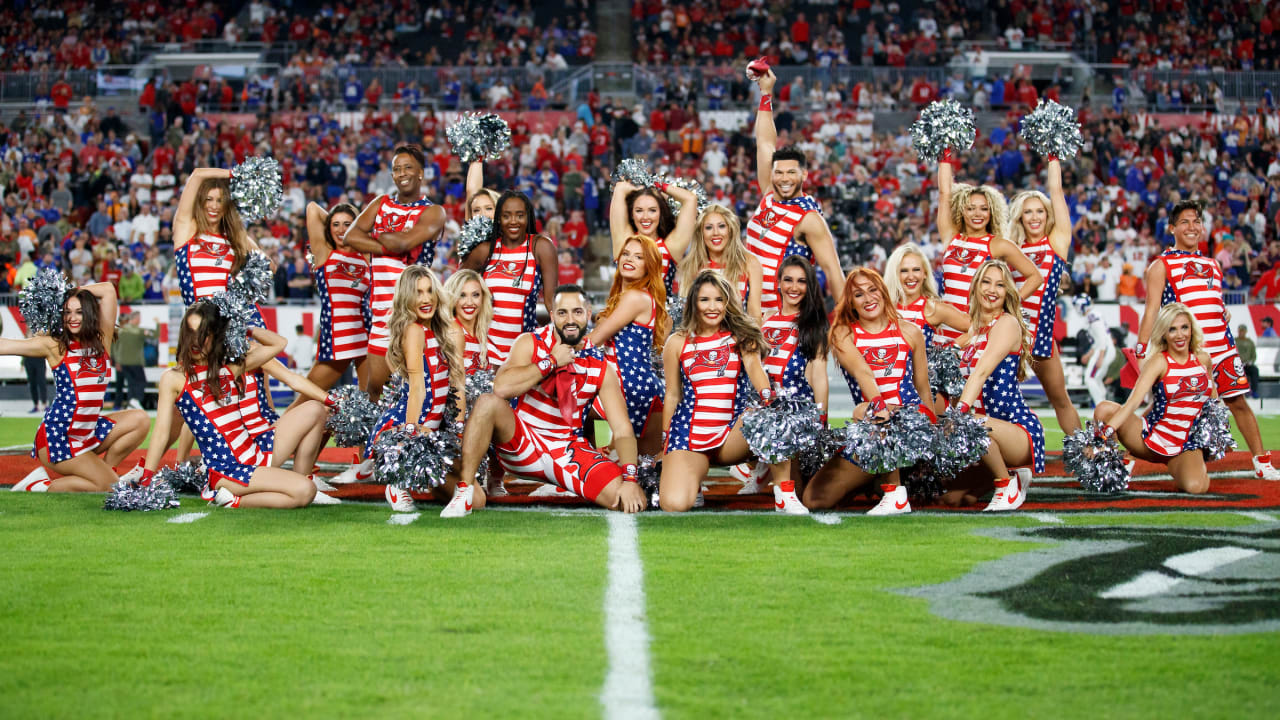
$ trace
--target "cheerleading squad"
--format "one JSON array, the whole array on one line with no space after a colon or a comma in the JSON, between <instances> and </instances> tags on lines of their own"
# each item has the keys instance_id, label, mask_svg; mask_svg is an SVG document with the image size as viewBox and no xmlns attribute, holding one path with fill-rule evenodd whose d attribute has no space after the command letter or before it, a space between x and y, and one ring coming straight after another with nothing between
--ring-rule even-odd
<instances>
[{"instance_id":1,"label":"cheerleading squad","mask_svg":"<svg viewBox=\"0 0 1280 720\"><path fill-rule=\"evenodd\" d=\"M173 235L186 310L179 328L177 364L160 378L158 411L145 461L118 478L115 469L147 436L147 417L139 411L102 414L117 301L109 283L63 294L44 335L0 342L0 353L47 358L57 387L32 451L42 464L14 490L107 492L118 481L145 486L157 475L166 449L177 441L181 460L196 443L207 472L206 498L222 507L291 507L338 502L312 470L343 402L335 387L351 366L375 407L360 461L333 482L381 482L392 509L410 512L415 490L445 502L442 517L464 517L503 493L507 473L627 513L653 505L674 513L697 507L709 468L728 466L752 493L768 478L777 511L792 514L839 506L874 482L883 496L869 515L910 513L912 499L969 507L990 493L986 511L1017 510L1045 460L1044 430L1019 389L1024 377L1036 373L1065 433L1082 430L1052 337L1059 286L1071 240L1059 157L1047 156L1048 192L1020 191L1009 206L998 190L954 181L955 147L939 152L937 227L949 241L936 275L919 247L908 242L892 252L883 275L862 266L843 272L817 202L804 192L805 156L776 144L771 102L774 73L753 62L749 74L763 93L755 124L760 201L744 229L733 211L715 203L701 208L695 191L631 168L614 187L610 213L616 271L605 307L593 309L582 287L558 285L554 241L538 232L527 196L482 188L482 154L470 154L459 268L445 284L429 269L445 224L445 211L422 197L424 154L413 144L395 148L391 169L396 189L365 206L307 207L309 244L322 304L316 363L304 378L274 360L286 345L237 289L253 283L255 247L235 201L236 170L198 169L184 187ZM1148 299L1139 334L1137 385L1127 404L1099 403L1087 432L1096 448L1119 441L1132 457L1167 465L1179 490L1207 491L1205 428L1220 397L1249 445L1258 476L1278 480L1245 397L1249 388L1230 333L1218 265L1195 252L1204 230L1198 205L1183 201L1170 214L1176 244L1147 269ZM828 358L835 358L856 404L850 431L835 442L827 428ZM299 398L277 417L266 392L268 376L288 384ZM836 308L828 317L816 268L821 270ZM785 437L795 429L814 442L797 448ZM596 440L596 420L609 426L609 446ZM535 326L540 302L551 323ZM61 279L37 286L65 293Z\"/></svg>"}]
</instances>

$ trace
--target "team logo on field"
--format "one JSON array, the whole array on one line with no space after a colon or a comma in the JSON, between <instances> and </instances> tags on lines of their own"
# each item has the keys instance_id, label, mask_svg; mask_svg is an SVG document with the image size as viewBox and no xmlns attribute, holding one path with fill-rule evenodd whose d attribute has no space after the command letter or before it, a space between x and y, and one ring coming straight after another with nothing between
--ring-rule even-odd
<instances>
[{"instance_id":1,"label":"team logo on field","mask_svg":"<svg viewBox=\"0 0 1280 720\"><path fill-rule=\"evenodd\" d=\"M1280 525L1273 523L1238 528L1168 527L1078 527L998 528L978 532L998 539L1038 543L1055 543L1051 548L1016 553L976 567L964 577L943 584L898 590L901 594L929 599L933 613L948 619L1067 632L1126 635L1161 634L1211 635L1280 631Z\"/></svg>"}]
</instances>

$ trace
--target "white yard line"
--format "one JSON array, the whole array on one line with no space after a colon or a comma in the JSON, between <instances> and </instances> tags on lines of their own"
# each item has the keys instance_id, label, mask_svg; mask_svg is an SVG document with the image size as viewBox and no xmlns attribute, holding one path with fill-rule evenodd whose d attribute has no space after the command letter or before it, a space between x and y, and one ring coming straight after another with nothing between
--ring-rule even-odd
<instances>
[{"instance_id":1,"label":"white yard line","mask_svg":"<svg viewBox=\"0 0 1280 720\"><path fill-rule=\"evenodd\" d=\"M1260 511L1237 511L1237 514L1251 519L1270 523L1274 523L1280 521L1274 514Z\"/></svg>"},{"instance_id":2,"label":"white yard line","mask_svg":"<svg viewBox=\"0 0 1280 720\"><path fill-rule=\"evenodd\" d=\"M1055 515L1050 513L1026 513L1026 516L1037 520L1043 523L1054 524L1064 524L1063 520Z\"/></svg>"},{"instance_id":3,"label":"white yard line","mask_svg":"<svg viewBox=\"0 0 1280 720\"><path fill-rule=\"evenodd\" d=\"M658 719L660 715L655 705L649 650L649 636L645 617L646 607L643 585L643 569L639 552L638 526L634 515L610 513L607 519L609 528L608 549L608 578L604 601L605 640L608 668L601 697L605 720L637 720Z\"/></svg>"},{"instance_id":4,"label":"white yard line","mask_svg":"<svg viewBox=\"0 0 1280 720\"><path fill-rule=\"evenodd\" d=\"M843 521L840 515L828 512L822 512L820 513L812 513L810 516L813 520L821 524L828 525L840 525Z\"/></svg>"},{"instance_id":5,"label":"white yard line","mask_svg":"<svg viewBox=\"0 0 1280 720\"><path fill-rule=\"evenodd\" d=\"M181 524L188 524L193 523L211 514L207 512L194 512L192 513L185 513L172 517L167 520L168 523Z\"/></svg>"},{"instance_id":6,"label":"white yard line","mask_svg":"<svg viewBox=\"0 0 1280 720\"><path fill-rule=\"evenodd\" d=\"M396 513L388 517L387 524L401 526L409 525L418 519L423 514L418 512L412 513Z\"/></svg>"}]
</instances>

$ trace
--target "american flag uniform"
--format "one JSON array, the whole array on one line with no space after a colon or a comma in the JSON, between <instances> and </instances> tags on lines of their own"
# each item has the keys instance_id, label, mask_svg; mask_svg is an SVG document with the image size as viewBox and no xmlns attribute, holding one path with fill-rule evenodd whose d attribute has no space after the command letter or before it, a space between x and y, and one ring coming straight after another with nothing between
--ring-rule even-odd
<instances>
[{"instance_id":1,"label":"american flag uniform","mask_svg":"<svg viewBox=\"0 0 1280 720\"><path fill-rule=\"evenodd\" d=\"M368 349L369 354L386 356L389 341L387 323L390 317L397 282L406 267L411 264L421 264L430 265L434 258L438 236L405 254L374 255L370 264L372 283L370 303L371 319ZM414 227L422 214L432 203L425 199L402 205L385 195L375 215L372 238L376 241L381 234L404 232Z\"/></svg>"},{"instance_id":2,"label":"american flag uniform","mask_svg":"<svg viewBox=\"0 0 1280 720\"><path fill-rule=\"evenodd\" d=\"M478 370L488 367L494 367L497 363L491 355L490 349L487 343L483 343L474 335L469 332L459 319L455 318L455 322L462 332L464 339L463 353L465 374L469 376Z\"/></svg>"},{"instance_id":3,"label":"american flag uniform","mask_svg":"<svg viewBox=\"0 0 1280 720\"><path fill-rule=\"evenodd\" d=\"M363 308L364 299L369 289L369 263L362 254L336 248L331 252L323 265L313 270L321 302L320 331L317 346L317 361L358 359L367 355L368 335Z\"/></svg>"},{"instance_id":4,"label":"american flag uniform","mask_svg":"<svg viewBox=\"0 0 1280 720\"><path fill-rule=\"evenodd\" d=\"M935 333L935 329L927 320L925 316L925 308L929 298L923 295L909 303L896 305L899 316L904 320L916 325L923 333L926 347L932 345Z\"/></svg>"},{"instance_id":5,"label":"american flag uniform","mask_svg":"<svg viewBox=\"0 0 1280 720\"><path fill-rule=\"evenodd\" d=\"M227 290L235 258L233 247L222 236L214 234L201 234L194 237L175 252L175 264L184 305L190 306L197 301ZM265 322L256 308L251 324L258 327L265 327Z\"/></svg>"},{"instance_id":6,"label":"american flag uniform","mask_svg":"<svg viewBox=\"0 0 1280 720\"><path fill-rule=\"evenodd\" d=\"M240 412L246 428L255 442L263 452L270 453L274 448L274 424L278 421L279 417L270 404L267 397L268 387L267 380L259 370L243 374L244 392L239 399Z\"/></svg>"},{"instance_id":7,"label":"american flag uniform","mask_svg":"<svg viewBox=\"0 0 1280 720\"><path fill-rule=\"evenodd\" d=\"M556 485L593 501L607 485L622 474L621 468L583 440L582 429L587 409L592 405L603 384L609 366L603 351L588 342L577 353L572 363L556 371L517 399L514 410L516 431L508 441L495 446L500 462L506 471L521 477ZM554 384L559 373L571 374L576 410L571 421L561 415ZM548 358L556 340L554 327L549 325L531 334L535 344L532 359Z\"/></svg>"},{"instance_id":8,"label":"american flag uniform","mask_svg":"<svg viewBox=\"0 0 1280 720\"><path fill-rule=\"evenodd\" d=\"M796 227L809 212L820 212L821 207L817 200L808 195L801 195L791 200L779 200L773 191L763 197L747 225L746 236L747 249L759 258L762 268L762 309L766 316L781 309L781 302L778 294L777 273L783 259L791 255L799 255L813 262L813 254L808 245L797 240L794 235ZM839 279L828 278L828 282L838 282Z\"/></svg>"},{"instance_id":9,"label":"american flag uniform","mask_svg":"<svg viewBox=\"0 0 1280 720\"><path fill-rule=\"evenodd\" d=\"M750 293L749 275L743 272L738 279L737 284L737 288L741 298L742 306L745 311L748 307L749 291ZM683 293L684 289L679 287L678 281L674 283L673 289L668 291L668 297L671 297L673 293L678 294ZM713 261L709 261L704 269L723 271L721 266Z\"/></svg>"},{"instance_id":10,"label":"american flag uniform","mask_svg":"<svg viewBox=\"0 0 1280 720\"><path fill-rule=\"evenodd\" d=\"M975 412L1017 425L1025 431L1032 447L1034 462L1034 472L1041 473L1044 469L1044 431L1038 417L1030 410L1022 394L1017 376L1020 362L1020 352L1014 352L1006 356L986 380L979 397L973 408ZM961 372L967 378L981 358L989 338L987 333L998 318L975 335L967 346L961 350Z\"/></svg>"},{"instance_id":11,"label":"american flag uniform","mask_svg":"<svg viewBox=\"0 0 1280 720\"><path fill-rule=\"evenodd\" d=\"M1204 348L1211 358L1215 383L1219 397L1226 399L1249 392L1249 382L1227 321L1223 291L1223 275L1216 261L1191 252L1171 249L1164 252L1158 259L1165 267L1166 281L1162 293L1162 304L1178 302L1188 305L1204 335Z\"/></svg>"},{"instance_id":12,"label":"american flag uniform","mask_svg":"<svg viewBox=\"0 0 1280 720\"><path fill-rule=\"evenodd\" d=\"M969 294L977 269L982 263L991 258L990 245L993 236L969 237L958 232L947 247L940 268L943 283L942 292L942 299L958 309L965 315L969 315ZM963 334L960 330L943 325L937 328L934 337L937 342L953 342Z\"/></svg>"},{"instance_id":13,"label":"american flag uniform","mask_svg":"<svg viewBox=\"0 0 1280 720\"><path fill-rule=\"evenodd\" d=\"M1152 387L1154 401L1143 421L1143 435L1146 446L1152 451L1165 457L1172 457L1199 447L1188 443L1192 429L1204 404L1210 400L1210 378L1208 373L1195 355L1190 355L1184 363L1176 363L1166 351L1163 355L1168 365L1165 375Z\"/></svg>"},{"instance_id":14,"label":"american flag uniform","mask_svg":"<svg viewBox=\"0 0 1280 720\"><path fill-rule=\"evenodd\" d=\"M500 241L496 242L482 275L493 296L494 315L488 337L490 356L500 364L505 362L516 340L521 334L533 331L536 323L536 313L542 286L540 267L533 249L537 236L529 235L521 246L507 247Z\"/></svg>"},{"instance_id":15,"label":"american flag uniform","mask_svg":"<svg viewBox=\"0 0 1280 720\"><path fill-rule=\"evenodd\" d=\"M653 412L661 410L665 393L665 381L653 366L652 356L657 305L656 300L650 295L651 309L649 322L642 324L633 322L620 329L604 348L607 359L618 374L626 400L630 422L637 437L642 436L648 420ZM597 400L594 407L601 417L605 417L602 404Z\"/></svg>"},{"instance_id":16,"label":"american flag uniform","mask_svg":"<svg viewBox=\"0 0 1280 720\"><path fill-rule=\"evenodd\" d=\"M675 283L677 265L665 242L665 238L653 238L656 245L660 253L662 265L662 272L664 280L664 286L668 295L672 294ZM615 273L617 270L617 264L615 258Z\"/></svg>"},{"instance_id":17,"label":"american flag uniform","mask_svg":"<svg viewBox=\"0 0 1280 720\"><path fill-rule=\"evenodd\" d=\"M724 443L745 406L749 383L733 335L726 329L705 337L687 336L679 356L682 385L682 398L673 415L668 434L667 451L682 450L705 452L713 450Z\"/></svg>"},{"instance_id":18,"label":"american flag uniform","mask_svg":"<svg viewBox=\"0 0 1280 720\"><path fill-rule=\"evenodd\" d=\"M1032 333L1031 352L1034 358L1048 358L1052 356L1054 343L1053 333L1058 311L1057 300L1061 279L1066 267L1065 260L1056 254L1047 236L1037 241L1022 245L1022 251L1041 273L1043 281L1033 294L1022 302L1023 312ZM1019 288L1025 283L1026 277L1011 267L1011 273L1015 283Z\"/></svg>"},{"instance_id":19,"label":"american flag uniform","mask_svg":"<svg viewBox=\"0 0 1280 720\"><path fill-rule=\"evenodd\" d=\"M202 458L209 470L210 487L216 487L223 478L247 487L256 468L270 465L271 456L259 447L246 427L241 411L241 398L231 369L224 367L219 370L218 377L222 397L216 400L205 381L206 366L194 366L189 372L176 406L197 440Z\"/></svg>"},{"instance_id":20,"label":"american flag uniform","mask_svg":"<svg viewBox=\"0 0 1280 720\"><path fill-rule=\"evenodd\" d=\"M445 357L441 351L438 340L430 328L424 327L425 339L423 354L424 382L425 397L420 415L416 422L420 430L437 431L441 426L450 389L449 380L449 368ZM379 435L386 430L407 422L408 391L406 387L396 404L385 409L370 436L364 456L372 458L372 448Z\"/></svg>"},{"instance_id":21,"label":"american flag uniform","mask_svg":"<svg viewBox=\"0 0 1280 720\"><path fill-rule=\"evenodd\" d=\"M799 397L814 399L814 392L805 374L810 359L798 350L798 329L796 323L796 314L785 315L777 313L765 320L762 329L764 336L770 347L769 355L764 359L763 366L773 386L794 389Z\"/></svg>"},{"instance_id":22,"label":"american flag uniform","mask_svg":"<svg viewBox=\"0 0 1280 720\"><path fill-rule=\"evenodd\" d=\"M873 333L863 329L859 323L851 323L850 328L855 348L862 356L870 368L883 401L890 406L921 406L921 401L914 383L911 347L903 335L899 324L889 323L881 332ZM855 404L860 404L865 400L856 379L841 365L841 371L850 390ZM841 456L851 463L857 465L856 459L846 450L842 450Z\"/></svg>"},{"instance_id":23,"label":"american flag uniform","mask_svg":"<svg viewBox=\"0 0 1280 720\"><path fill-rule=\"evenodd\" d=\"M100 415L111 374L109 355L90 355L80 341L73 338L61 362L53 368L55 383L55 395L37 432L32 457L37 457L38 449L47 448L50 462L57 464L91 451L103 442L115 425L113 421Z\"/></svg>"}]
</instances>

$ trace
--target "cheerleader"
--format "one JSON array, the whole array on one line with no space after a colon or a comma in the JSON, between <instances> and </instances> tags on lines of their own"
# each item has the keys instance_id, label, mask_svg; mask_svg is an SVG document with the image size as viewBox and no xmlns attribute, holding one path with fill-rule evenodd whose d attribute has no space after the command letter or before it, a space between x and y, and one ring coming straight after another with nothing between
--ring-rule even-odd
<instances>
[{"instance_id":1,"label":"cheerleader","mask_svg":"<svg viewBox=\"0 0 1280 720\"><path fill-rule=\"evenodd\" d=\"M896 248L886 261L884 279L885 286L900 318L916 325L923 333L926 347L933 345L937 329L943 325L962 332L969 329L969 316L939 298L935 279L928 260L919 247L913 243L907 243ZM934 398L933 410L937 413L945 409L946 400L940 395Z\"/></svg>"},{"instance_id":2,"label":"cheerleader","mask_svg":"<svg viewBox=\"0 0 1280 720\"><path fill-rule=\"evenodd\" d=\"M676 185L658 181L653 187L639 188L621 179L615 184L611 198L609 219L613 256L618 257L628 239L635 235L643 235L655 241L661 255L664 286L667 292L671 292L678 264L682 261L691 241L698 219L697 196L691 191ZM676 217L668 204L666 195L680 202L680 213Z\"/></svg>"},{"instance_id":3,"label":"cheerleader","mask_svg":"<svg viewBox=\"0 0 1280 720\"><path fill-rule=\"evenodd\" d=\"M741 236L740 222L735 213L718 203L707 207L698 218L692 242L684 258L679 264L674 292L689 286L702 270L711 269L719 270L737 286L745 311L759 323L762 319L761 301L762 273L760 261L745 249Z\"/></svg>"},{"instance_id":4,"label":"cheerleader","mask_svg":"<svg viewBox=\"0 0 1280 720\"><path fill-rule=\"evenodd\" d=\"M1006 228L1007 205L999 191L989 186L974 186L962 183L953 184L952 150L946 149L938 168L939 205L937 215L937 224L940 237L949 240L939 269L943 279L942 298L965 314L970 314L968 305L971 287L976 281L976 269L987 260L993 258L1002 260L1027 279L1018 290L1021 300L1030 297L1043 282L1040 271L1012 242L999 236ZM935 341L953 342L965 331L945 325L935 329Z\"/></svg>"},{"instance_id":5,"label":"cheerleader","mask_svg":"<svg viewBox=\"0 0 1280 720\"><path fill-rule=\"evenodd\" d=\"M632 428L638 439L640 454L657 454L661 448L660 420L665 392L662 378L652 365L653 348L661 346L670 328L670 317L667 313L661 254L655 240L643 235L634 235L625 242L616 258L617 268L605 309L600 314L588 338L591 344L602 347L619 374ZM654 415L659 415L658 421L650 422Z\"/></svg>"},{"instance_id":6,"label":"cheerleader","mask_svg":"<svg viewBox=\"0 0 1280 720\"><path fill-rule=\"evenodd\" d=\"M451 332L454 346L462 349L462 361L467 378L480 370L496 370L498 366L490 354L490 347L482 338L487 338L493 318L493 302L492 295L478 272L464 269L454 272L444 284L443 291L445 305L453 318L454 326ZM505 496L509 494L503 484L504 471L492 452L485 492L488 497Z\"/></svg>"},{"instance_id":7,"label":"cheerleader","mask_svg":"<svg viewBox=\"0 0 1280 720\"><path fill-rule=\"evenodd\" d=\"M1205 351L1203 333L1188 306L1181 303L1171 303L1161 307L1153 326L1149 352L1143 363L1129 400L1122 406L1110 401L1100 402L1095 411L1095 420L1102 424L1100 432L1104 437L1114 435L1133 457L1167 465L1178 489L1195 495L1208 491L1209 484L1204 455L1189 436L1205 403L1218 396L1212 378L1212 361ZM1149 390L1155 400L1144 417L1134 416Z\"/></svg>"},{"instance_id":8,"label":"cheerleader","mask_svg":"<svg viewBox=\"0 0 1280 720\"><path fill-rule=\"evenodd\" d=\"M473 216L482 215L493 221L499 196L501 195L497 191L483 187L483 161L477 160L469 164L465 187L465 192L467 200L464 210L464 220L470 220Z\"/></svg>"},{"instance_id":9,"label":"cheerleader","mask_svg":"<svg viewBox=\"0 0 1280 720\"><path fill-rule=\"evenodd\" d=\"M1071 245L1071 222L1063 189L1061 161L1052 155L1048 159L1048 181L1049 197L1036 190L1023 191L1013 197L1005 235L1040 272L1044 282L1022 301L1031 333L1031 368L1043 387L1063 431L1069 434L1081 427L1078 413L1067 392L1064 374L1053 332L1058 313L1057 296ZM1013 274L1015 283L1026 286L1027 277L1015 270ZM1062 223L1055 222L1060 217L1064 219Z\"/></svg>"},{"instance_id":10,"label":"cheerleader","mask_svg":"<svg viewBox=\"0 0 1280 720\"><path fill-rule=\"evenodd\" d=\"M856 405L852 419L859 422L869 413L877 419L886 419L895 408L917 406L932 419L932 398L929 386L924 333L914 324L902 318L889 300L890 294L883 279L873 270L857 266L847 276L841 301L836 308L829 339ZM906 488L900 484L898 470L878 476L870 474L857 465L852 456L845 451L827 463L804 490L804 504L811 509L835 507L849 493L877 477L881 479L882 500L868 515L891 515L911 512Z\"/></svg>"},{"instance_id":11,"label":"cheerleader","mask_svg":"<svg viewBox=\"0 0 1280 720\"><path fill-rule=\"evenodd\" d=\"M392 159L392 176L397 188L396 194L380 196L364 208L344 238L344 244L355 252L370 255L371 288L370 299L371 320L368 345L369 365L367 388L370 397L377 400L390 373L386 357L390 343L387 325L392 308L397 280L406 267L413 264L431 265L434 261L436 244L441 236L447 218L443 209L421 196L426 158L418 144L397 146Z\"/></svg>"},{"instance_id":12,"label":"cheerleader","mask_svg":"<svg viewBox=\"0 0 1280 720\"><path fill-rule=\"evenodd\" d=\"M181 322L175 367L165 372L160 381L157 413L150 446L142 468L143 482L148 482L161 465L168 443L153 440L170 437L178 415L197 437L203 462L208 469L212 503L220 507L294 508L309 505L317 492L312 482L304 475L272 465L271 456L256 443L246 426L241 409L246 393L244 376L259 369L286 348L284 338L258 327L249 332L255 341L239 364L227 360L226 323L213 304L203 300L188 308ZM295 443L293 424L277 429L276 442Z\"/></svg>"},{"instance_id":13,"label":"cheerleader","mask_svg":"<svg viewBox=\"0 0 1280 720\"><path fill-rule=\"evenodd\" d=\"M662 463L659 494L661 508L670 512L683 512L693 507L710 465L730 466L748 460L752 455L740 428L746 393L754 389L766 404L774 396L761 360L769 350L761 331L736 300L736 291L720 272L708 270L699 274L688 288L682 323L667 340L663 354L666 388L663 416L665 454ZM789 514L808 514L808 510L798 500L788 461L771 466L776 510Z\"/></svg>"},{"instance_id":14,"label":"cheerleader","mask_svg":"<svg viewBox=\"0 0 1280 720\"><path fill-rule=\"evenodd\" d=\"M997 259L990 259L980 265L969 295L971 329L957 344L961 349L961 368L967 379L956 407L960 412L976 411L985 415L992 442L980 466L962 473L944 500L953 504L976 502L976 495L994 483L995 492L985 511L1015 510L1023 504L1032 474L1025 466L1032 466L1037 474L1044 471L1044 431L1038 418L1028 407L1019 386L1029 370L1030 338L1021 313L1021 300L1008 265ZM1009 467L1018 467L1018 472L1011 476Z\"/></svg>"},{"instance_id":15,"label":"cheerleader","mask_svg":"<svg viewBox=\"0 0 1280 720\"><path fill-rule=\"evenodd\" d=\"M195 168L185 183L173 222L174 257L183 303L189 306L198 300L226 290L229 281L244 265L248 257L257 247L247 233L236 206L230 199L230 171L216 168Z\"/></svg>"},{"instance_id":16,"label":"cheerleader","mask_svg":"<svg viewBox=\"0 0 1280 720\"><path fill-rule=\"evenodd\" d=\"M551 296L558 281L558 262L553 241L537 232L533 205L526 195L510 189L501 195L498 202L498 215L493 228L494 242L488 250L477 248L468 255L460 267L480 272L493 297L494 316L487 340L491 358L500 364L506 360L517 337L535 328L538 300L543 300L551 308Z\"/></svg>"},{"instance_id":17,"label":"cheerleader","mask_svg":"<svg viewBox=\"0 0 1280 720\"><path fill-rule=\"evenodd\" d=\"M63 304L62 327L56 336L40 335L18 340L0 339L0 354L45 359L53 371L55 382L54 396L37 431L32 454L42 465L13 487L13 491L46 492L105 492L120 479L113 468L139 447L147 433L149 423L145 412L134 409L103 415L102 408L109 381L111 362L108 350L113 339L118 307L114 287L109 283L95 283L70 292ZM130 471L123 478L136 481L140 474ZM50 479L50 472L60 477Z\"/></svg>"},{"instance_id":18,"label":"cheerleader","mask_svg":"<svg viewBox=\"0 0 1280 720\"><path fill-rule=\"evenodd\" d=\"M327 212L314 201L307 206L307 226L312 266L321 307L315 362L306 377L311 382L325 390L333 388L341 379L354 360L361 387L367 388L367 359L369 339L363 305L364 299L370 288L370 265L365 255L348 246L344 240L359 214L353 205L342 203Z\"/></svg>"},{"instance_id":19,"label":"cheerleader","mask_svg":"<svg viewBox=\"0 0 1280 720\"><path fill-rule=\"evenodd\" d=\"M389 347L386 358L390 369L406 378L406 390L395 404L386 409L371 434L365 455L372 458L372 448L381 433L393 427L401 426L412 432L449 432L440 428L445 424L446 402L451 390L460 398L465 397L463 364L451 318L443 303L439 280L428 267L413 265L405 269L397 283L392 312L388 320L388 332L395 341ZM468 483L449 478L446 483L433 490L433 495L442 500L451 498L440 517L458 517L466 513L456 513L465 500L470 505L472 488ZM387 484L385 496L392 509L399 512L414 511L413 501L407 489ZM479 488L474 501L480 508L485 504L485 494Z\"/></svg>"}]
</instances>

